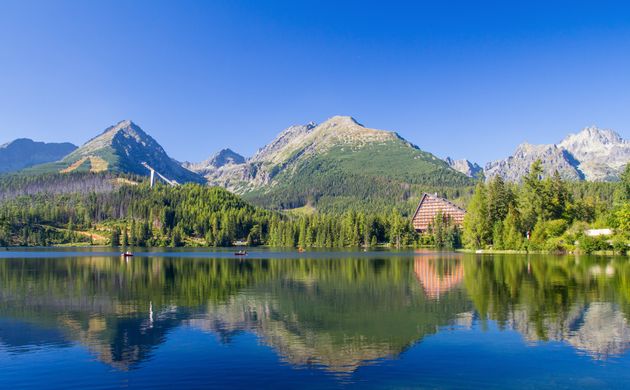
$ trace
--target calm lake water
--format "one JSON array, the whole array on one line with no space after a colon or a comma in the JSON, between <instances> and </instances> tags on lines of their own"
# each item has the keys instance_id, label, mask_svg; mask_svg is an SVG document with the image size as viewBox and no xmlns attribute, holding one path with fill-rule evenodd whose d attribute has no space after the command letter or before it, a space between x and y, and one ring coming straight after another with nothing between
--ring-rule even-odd
<instances>
[{"instance_id":1,"label":"calm lake water","mask_svg":"<svg viewBox=\"0 0 630 390\"><path fill-rule=\"evenodd\" d=\"M28 251L0 253L0 389L39 388L298 388L555 388L630 388L630 261L626 258L603 257L491 255L418 252L252 252L244 259L235 258L231 251L207 252L146 252L127 261L114 253L34 249Z\"/></svg>"}]
</instances>

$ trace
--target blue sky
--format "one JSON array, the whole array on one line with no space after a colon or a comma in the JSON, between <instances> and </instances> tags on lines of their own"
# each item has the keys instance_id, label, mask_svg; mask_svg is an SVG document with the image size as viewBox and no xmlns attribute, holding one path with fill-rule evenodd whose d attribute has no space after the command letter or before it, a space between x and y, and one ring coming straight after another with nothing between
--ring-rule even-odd
<instances>
[{"instance_id":1,"label":"blue sky","mask_svg":"<svg viewBox=\"0 0 630 390\"><path fill-rule=\"evenodd\" d=\"M591 1L497 2L447 1L415 2L327 1L4 1L0 2L0 143L22 136L47 141L69 141L80 144L120 119L132 119L161 143L170 155L181 160L200 160L220 148L229 147L248 156L288 125L321 121L336 114L351 115L366 126L396 131L422 148L443 157L467 158L482 163L510 154L519 142L550 143L591 124L614 129L627 139L630 134L630 6L620 2Z\"/></svg>"}]
</instances>

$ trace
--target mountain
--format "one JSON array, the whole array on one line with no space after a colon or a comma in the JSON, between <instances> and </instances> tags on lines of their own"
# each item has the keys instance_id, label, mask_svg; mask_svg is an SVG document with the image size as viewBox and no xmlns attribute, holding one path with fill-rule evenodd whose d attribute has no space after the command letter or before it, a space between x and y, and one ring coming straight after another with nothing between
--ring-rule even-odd
<instances>
[{"instance_id":1,"label":"mountain","mask_svg":"<svg viewBox=\"0 0 630 390\"><path fill-rule=\"evenodd\" d=\"M36 165L56 161L60 159L78 147L70 143L50 143L38 142L25 138L21 138L0 146L0 173L4 173L16 171Z\"/></svg>"},{"instance_id":2,"label":"mountain","mask_svg":"<svg viewBox=\"0 0 630 390\"><path fill-rule=\"evenodd\" d=\"M519 145L513 155L505 159L488 163L485 168L485 174L488 179L498 174L508 181L518 182L528 171L532 163L538 159L542 161L545 176L550 176L556 169L564 179L572 180L607 181L617 180L623 168L630 160L630 143L611 130L604 130L594 127L588 127L576 134L571 134L557 144L537 145L526 143Z\"/></svg>"},{"instance_id":3,"label":"mountain","mask_svg":"<svg viewBox=\"0 0 630 390\"><path fill-rule=\"evenodd\" d=\"M55 171L60 173L79 172L102 172L104 171L148 175L150 171L142 165L146 163L167 178L181 183L186 182L196 182L201 183L206 182L203 178L191 171L182 167L180 163L169 157L161 146L132 121L124 120L106 129L99 135L93 138L80 147L57 162L34 167L31 171L48 172Z\"/></svg>"},{"instance_id":4,"label":"mountain","mask_svg":"<svg viewBox=\"0 0 630 390\"><path fill-rule=\"evenodd\" d=\"M221 168L228 165L241 164L245 163L245 158L241 155L228 148L227 149L223 149L212 155L207 159L198 163L185 162L181 165L192 171L205 176L211 174Z\"/></svg>"},{"instance_id":5,"label":"mountain","mask_svg":"<svg viewBox=\"0 0 630 390\"><path fill-rule=\"evenodd\" d=\"M596 127L588 127L576 134L571 134L561 141L558 145L571 153L578 161L578 167L584 174L587 180L596 181L604 181L617 179L624 167L630 160L630 142L621 138L619 134L611 130L600 129Z\"/></svg>"},{"instance_id":6,"label":"mountain","mask_svg":"<svg viewBox=\"0 0 630 390\"><path fill-rule=\"evenodd\" d=\"M188 162L182 163L183 167L197 173L205 178L210 183L222 187L230 188L230 179L233 175L230 173L235 170L237 171L242 168L246 161L244 157L230 149L223 149L214 154L204 161L199 163L192 163Z\"/></svg>"},{"instance_id":7,"label":"mountain","mask_svg":"<svg viewBox=\"0 0 630 390\"><path fill-rule=\"evenodd\" d=\"M449 157L445 157L445 161L449 166L457 171L462 173L469 177L477 178L483 175L483 168L476 163L471 162L465 159L455 160Z\"/></svg>"},{"instance_id":8,"label":"mountain","mask_svg":"<svg viewBox=\"0 0 630 390\"><path fill-rule=\"evenodd\" d=\"M560 174L562 178L569 180L581 180L585 177L577 167L577 163L572 155L564 149L555 145L535 145L527 143L523 143L517 147L513 155L506 159L493 162L487 164L484 170L487 179L492 177L498 175L507 181L518 182L528 173L532 163L539 159L541 160L545 176L550 176L556 169Z\"/></svg>"},{"instance_id":9,"label":"mountain","mask_svg":"<svg viewBox=\"0 0 630 390\"><path fill-rule=\"evenodd\" d=\"M390 203L403 202L420 192L420 188L470 185L473 181L451 168L442 160L410 143L394 132L367 128L349 116L335 116L320 124L311 123L289 127L244 163L226 165L205 175L210 184L223 186L257 203L274 207L291 208L331 201L340 202L369 201L375 199L387 199Z\"/></svg>"}]
</instances>

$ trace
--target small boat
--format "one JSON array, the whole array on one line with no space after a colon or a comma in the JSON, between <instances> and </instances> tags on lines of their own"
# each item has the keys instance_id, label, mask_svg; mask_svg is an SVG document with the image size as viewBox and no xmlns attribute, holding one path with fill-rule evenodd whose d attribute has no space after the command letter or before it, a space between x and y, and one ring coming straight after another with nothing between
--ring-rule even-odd
<instances>
[{"instance_id":1,"label":"small boat","mask_svg":"<svg viewBox=\"0 0 630 390\"><path fill-rule=\"evenodd\" d=\"M305 252L305 249L301 247L299 247L298 250L299 253L301 253Z\"/></svg>"},{"instance_id":2,"label":"small boat","mask_svg":"<svg viewBox=\"0 0 630 390\"><path fill-rule=\"evenodd\" d=\"M127 251L121 254L123 255L121 256L126 257L132 257L134 256L133 253L129 252L131 251Z\"/></svg>"},{"instance_id":3,"label":"small boat","mask_svg":"<svg viewBox=\"0 0 630 390\"><path fill-rule=\"evenodd\" d=\"M245 256L247 255L247 251L241 250L236 252L233 254L236 256Z\"/></svg>"}]
</instances>

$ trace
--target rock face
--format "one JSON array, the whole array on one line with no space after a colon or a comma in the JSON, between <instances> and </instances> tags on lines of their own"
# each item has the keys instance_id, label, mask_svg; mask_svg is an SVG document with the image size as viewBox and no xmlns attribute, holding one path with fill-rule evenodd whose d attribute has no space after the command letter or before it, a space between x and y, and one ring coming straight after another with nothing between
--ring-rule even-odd
<instances>
[{"instance_id":1,"label":"rock face","mask_svg":"<svg viewBox=\"0 0 630 390\"><path fill-rule=\"evenodd\" d=\"M66 173L74 171L84 171L88 170L94 172L107 171L127 173L142 175L148 175L149 171L141 164L146 163L170 180L174 180L180 183L187 182L205 182L202 177L183 167L176 161L169 157L161 146L138 126L130 120L124 120L113 126L107 128L103 133L92 139L53 165L41 167L45 170L57 169L60 173Z\"/></svg>"},{"instance_id":2,"label":"rock face","mask_svg":"<svg viewBox=\"0 0 630 390\"><path fill-rule=\"evenodd\" d=\"M555 145L534 145L527 143L523 143L517 147L514 154L506 159L493 162L487 164L484 171L487 179L497 175L508 181L519 182L529 171L531 164L540 158L545 176L550 176L556 169L560 174L562 178L569 180L580 180L584 179L584 175L577 167L577 163L571 154L565 150Z\"/></svg>"},{"instance_id":3,"label":"rock face","mask_svg":"<svg viewBox=\"0 0 630 390\"><path fill-rule=\"evenodd\" d=\"M623 168L630 160L630 143L611 130L604 130L593 127L589 127L576 134L571 134L558 144L544 145L534 145L527 143L519 145L513 155L505 159L488 163L485 168L485 175L488 180L497 174L509 181L518 182L527 174L532 163L538 159L542 161L545 176L551 175L557 170L563 178L570 180L607 181L617 180Z\"/></svg>"},{"instance_id":4,"label":"rock face","mask_svg":"<svg viewBox=\"0 0 630 390\"><path fill-rule=\"evenodd\" d=\"M611 130L600 129L596 127L588 127L576 134L571 134L558 144L558 146L570 152L578 162L578 167L584 174L587 180L596 181L604 181L617 179L624 167L630 160L630 142L624 139L618 134Z\"/></svg>"},{"instance_id":5,"label":"rock face","mask_svg":"<svg viewBox=\"0 0 630 390\"><path fill-rule=\"evenodd\" d=\"M230 188L233 178L239 178L243 176L241 172L245 165L246 160L244 157L230 149L224 149L214 154L204 161L199 163L190 163L186 162L181 164L186 168L204 177L209 183L223 187Z\"/></svg>"},{"instance_id":6,"label":"rock face","mask_svg":"<svg viewBox=\"0 0 630 390\"><path fill-rule=\"evenodd\" d=\"M182 164L185 168L198 173L204 176L214 171L227 165L242 164L246 162L244 157L228 148L229 149L223 149L209 157L209 158L199 163L193 163L185 162Z\"/></svg>"},{"instance_id":7,"label":"rock face","mask_svg":"<svg viewBox=\"0 0 630 390\"><path fill-rule=\"evenodd\" d=\"M480 177L483 173L483 168L477 164L465 159L455 160L449 157L446 157L445 160L449 166L457 171L462 173L469 177L474 178Z\"/></svg>"},{"instance_id":8,"label":"rock face","mask_svg":"<svg viewBox=\"0 0 630 390\"><path fill-rule=\"evenodd\" d=\"M235 163L205 171L204 175L211 185L219 185L241 194L264 191L267 199L284 199L279 207L296 207L304 204L307 198L317 198L324 194L337 196L364 197L373 195L376 188L408 186L415 184L426 184L432 180L440 180L444 185L455 184L470 184L470 179L449 167L447 163L431 154L423 151L394 132L367 128L348 116L335 116L318 125L314 123L290 127L280 133L277 137L242 164Z\"/></svg>"},{"instance_id":9,"label":"rock face","mask_svg":"<svg viewBox=\"0 0 630 390\"><path fill-rule=\"evenodd\" d=\"M30 139L21 138L0 146L0 173L5 173L12 172L40 164L56 161L75 150L78 147L70 143L52 143L36 142Z\"/></svg>"}]
</instances>

